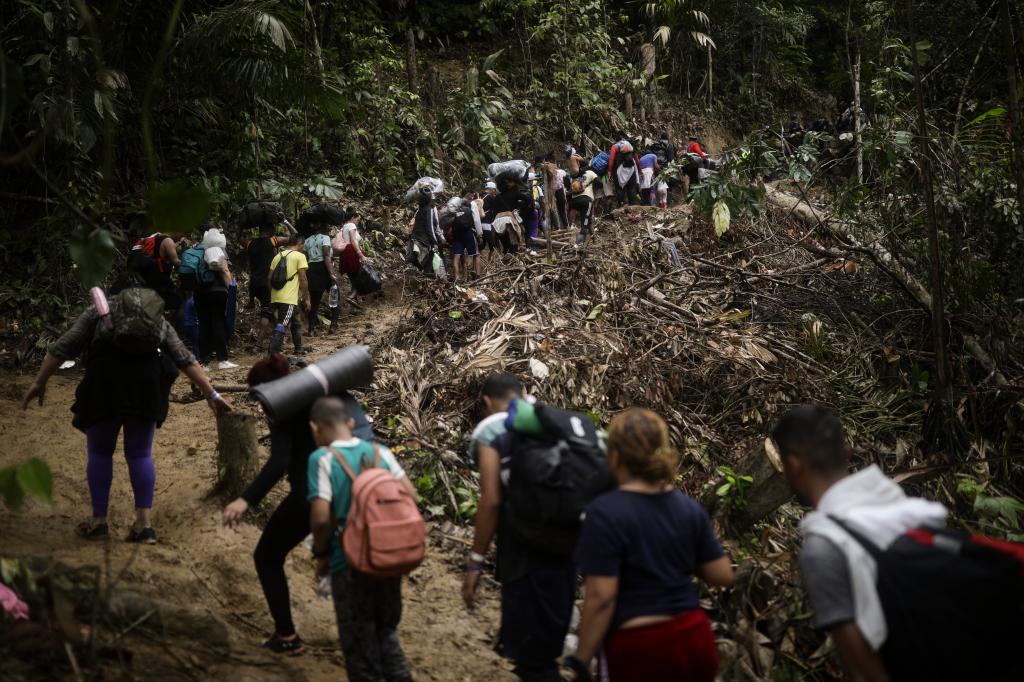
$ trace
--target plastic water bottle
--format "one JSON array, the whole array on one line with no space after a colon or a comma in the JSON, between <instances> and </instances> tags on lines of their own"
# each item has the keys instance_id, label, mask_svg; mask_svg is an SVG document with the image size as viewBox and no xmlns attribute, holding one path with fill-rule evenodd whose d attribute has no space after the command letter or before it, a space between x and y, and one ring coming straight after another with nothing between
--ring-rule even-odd
<instances>
[{"instance_id":1,"label":"plastic water bottle","mask_svg":"<svg viewBox=\"0 0 1024 682\"><path fill-rule=\"evenodd\" d=\"M329 297L328 301L329 307L333 309L338 307L339 303L340 295L339 289L337 284L333 284L329 291Z\"/></svg>"}]
</instances>

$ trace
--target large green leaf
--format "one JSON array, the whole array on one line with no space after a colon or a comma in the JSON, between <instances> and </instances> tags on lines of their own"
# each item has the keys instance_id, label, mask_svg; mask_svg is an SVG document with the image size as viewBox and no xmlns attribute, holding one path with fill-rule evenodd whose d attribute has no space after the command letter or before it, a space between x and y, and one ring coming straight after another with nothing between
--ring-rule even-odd
<instances>
[{"instance_id":1,"label":"large green leaf","mask_svg":"<svg viewBox=\"0 0 1024 682\"><path fill-rule=\"evenodd\" d=\"M76 274L81 283L86 287L92 287L100 285L112 266L116 254L116 250L110 232L104 229L91 229L82 225L73 232L69 241L69 245L71 257L76 265Z\"/></svg>"},{"instance_id":2,"label":"large green leaf","mask_svg":"<svg viewBox=\"0 0 1024 682\"><path fill-rule=\"evenodd\" d=\"M149 197L149 215L152 226L156 229L174 233L188 233L201 225L208 215L210 206L209 196L205 189L183 181L175 181L161 184L153 188Z\"/></svg>"},{"instance_id":3,"label":"large green leaf","mask_svg":"<svg viewBox=\"0 0 1024 682\"><path fill-rule=\"evenodd\" d=\"M17 472L18 481L25 493L52 504L53 484L53 478L49 466L45 461L35 457L27 460L18 465Z\"/></svg>"}]
</instances>

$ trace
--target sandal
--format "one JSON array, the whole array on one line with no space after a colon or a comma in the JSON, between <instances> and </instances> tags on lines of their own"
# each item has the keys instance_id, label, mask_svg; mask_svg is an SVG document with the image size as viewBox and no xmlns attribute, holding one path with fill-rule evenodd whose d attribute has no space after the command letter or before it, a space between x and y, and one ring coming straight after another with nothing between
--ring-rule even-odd
<instances>
[{"instance_id":1,"label":"sandal","mask_svg":"<svg viewBox=\"0 0 1024 682\"><path fill-rule=\"evenodd\" d=\"M104 538L109 535L109 527L108 523L103 523L95 524L91 521L85 521L78 525L75 532L80 537L88 539L95 539Z\"/></svg>"}]
</instances>

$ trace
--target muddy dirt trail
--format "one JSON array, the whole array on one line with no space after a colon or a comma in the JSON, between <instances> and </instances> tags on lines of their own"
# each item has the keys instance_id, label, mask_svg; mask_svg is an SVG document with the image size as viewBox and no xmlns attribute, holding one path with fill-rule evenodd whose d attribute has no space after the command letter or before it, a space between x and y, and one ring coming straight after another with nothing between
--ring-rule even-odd
<instances>
[{"instance_id":1,"label":"muddy dirt trail","mask_svg":"<svg viewBox=\"0 0 1024 682\"><path fill-rule=\"evenodd\" d=\"M45 405L22 412L17 400L30 381L30 374L6 375L0 401L0 467L35 455L48 462L54 474L54 506L30 501L19 515L0 509L0 556L47 556L72 566L109 566L120 587L141 591L146 596L209 613L228 625L231 654L223 658L197 656L187 637L166 638L158 643L163 654L150 660L137 655L131 671L135 679L308 680L346 680L339 651L332 604L315 596L312 566L303 547L293 552L287 563L296 625L307 643L306 655L278 657L260 648L259 644L273 629L251 559L263 521L286 490L282 480L255 515L250 513L239 529L224 528L219 518L225 499L208 496L216 475L216 426L205 402L172 402L169 418L157 433L154 451L157 475L153 523L160 541L158 545L139 547L122 542L132 521L133 504L127 469L120 448L116 454L110 512L112 539L108 544L76 538L72 529L89 515L84 435L72 428L69 411L80 375L73 370L57 374L49 385ZM451 538L456 529L432 529L427 561L404 582L405 611L399 633L417 680L513 680L506 663L492 651L497 619L497 595L492 583L475 613L466 612L460 598L461 577L457 567L465 547ZM399 274L379 300L369 302L362 312L344 315L337 335L310 340L311 360L350 343L370 343L392 329L407 307L407 280ZM256 356L236 353L239 369L212 372L216 382L239 384ZM171 394L182 397L188 385L180 378Z\"/></svg>"}]
</instances>

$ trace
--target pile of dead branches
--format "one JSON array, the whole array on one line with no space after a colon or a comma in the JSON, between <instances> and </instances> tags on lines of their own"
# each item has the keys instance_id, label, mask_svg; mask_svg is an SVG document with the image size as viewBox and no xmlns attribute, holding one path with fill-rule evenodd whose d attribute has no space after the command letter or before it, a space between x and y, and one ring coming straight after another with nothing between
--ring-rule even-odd
<instances>
[{"instance_id":1,"label":"pile of dead branches","mask_svg":"<svg viewBox=\"0 0 1024 682\"><path fill-rule=\"evenodd\" d=\"M599 221L597 233L584 247L574 248L574 233L552 233L550 249L542 241L538 256L507 255L477 279L459 282L430 280L401 262L396 252L382 254L383 269L401 282L409 309L398 326L373 349L379 371L369 398L378 416L377 427L414 462L413 469L437 480L436 511L467 520L473 515L474 465L466 459L465 438L481 415L478 394L484 376L498 370L516 372L539 400L587 413L604 424L620 409L637 404L664 415L682 457L680 484L714 510L725 532L739 543L757 543L743 588L715 607L721 634L733 643L734 679L759 678L779 656L812 668L829 665L820 637L812 634L793 571L795 509L763 442L773 417L790 405L811 401L828 403L843 413L861 450L910 468L914 463L912 434L918 428L924 402L907 384L903 369L919 360L929 319L871 263L837 257L822 248L798 221L771 216L733 226L723 238L687 209L626 208ZM730 471L753 479L726 495L715 494Z\"/></svg>"}]
</instances>

